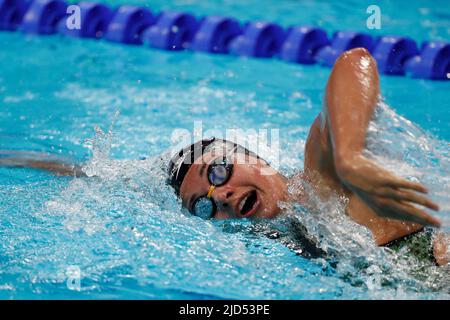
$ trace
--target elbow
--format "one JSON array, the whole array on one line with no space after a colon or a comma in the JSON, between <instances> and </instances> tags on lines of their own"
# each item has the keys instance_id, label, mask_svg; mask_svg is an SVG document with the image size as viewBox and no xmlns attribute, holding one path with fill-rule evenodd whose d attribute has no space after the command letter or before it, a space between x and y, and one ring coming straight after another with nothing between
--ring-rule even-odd
<instances>
[{"instance_id":1,"label":"elbow","mask_svg":"<svg viewBox=\"0 0 450 320\"><path fill-rule=\"evenodd\" d=\"M353 70L363 71L364 73L368 72L370 74L374 75L378 74L377 65L376 60L372 56L368 50L364 48L356 48L343 52L335 62L334 69Z\"/></svg>"},{"instance_id":2,"label":"elbow","mask_svg":"<svg viewBox=\"0 0 450 320\"><path fill-rule=\"evenodd\" d=\"M352 60L356 59L358 60L362 58L368 58L374 61L375 61L370 53L367 49L362 47L358 47L358 48L351 49L344 52L340 55L336 61L336 63L343 60Z\"/></svg>"},{"instance_id":3,"label":"elbow","mask_svg":"<svg viewBox=\"0 0 450 320\"><path fill-rule=\"evenodd\" d=\"M362 47L356 47L358 48L351 49L346 51L344 54L352 55L356 55L360 57L365 56L372 57L370 53L366 48Z\"/></svg>"},{"instance_id":4,"label":"elbow","mask_svg":"<svg viewBox=\"0 0 450 320\"><path fill-rule=\"evenodd\" d=\"M362 92L373 101L377 101L379 94L379 79L377 63L366 48L355 48L343 53L336 61L332 71L327 89L327 96L333 97L333 93L328 91L333 90L333 88L340 87L342 92L348 97L352 91L355 96Z\"/></svg>"}]
</instances>

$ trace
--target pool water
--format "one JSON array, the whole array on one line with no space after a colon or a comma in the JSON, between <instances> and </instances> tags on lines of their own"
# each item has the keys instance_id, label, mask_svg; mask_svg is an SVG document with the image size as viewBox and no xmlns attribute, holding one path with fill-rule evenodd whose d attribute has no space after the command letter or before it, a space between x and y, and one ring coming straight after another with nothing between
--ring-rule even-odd
<instances>
[{"instance_id":1,"label":"pool water","mask_svg":"<svg viewBox=\"0 0 450 320\"><path fill-rule=\"evenodd\" d=\"M194 121L202 121L204 131L214 129L224 132L229 128L280 129L281 153L280 171L290 175L302 169L303 148L309 127L321 108L322 95L330 70L322 67L291 64L273 59L244 59L223 55L210 55L191 52L167 52L136 46L124 46L103 41L71 39L59 36L37 37L16 33L0 32L0 149L26 150L49 153L87 163L86 170L93 178L59 178L34 170L0 168L0 299L112 298L135 299L387 299L395 298L448 299L450 295L449 269L422 265L416 261L403 258L373 244L367 231L343 217L340 201L323 202L321 216L312 215L299 206L286 204L288 217L258 225L248 221L210 222L189 216L180 210L180 203L165 184L164 166L174 129L193 129ZM430 197L442 206L438 216L442 219L444 231L450 232L450 140L449 83L406 78L381 76L381 85L385 103L381 105L368 137L368 155L398 174L424 182L430 189ZM228 14L243 20L269 20L287 26L291 24L314 24L332 32L338 28L365 31L365 1L315 2L268 1L265 7L258 1L243 2L235 0L214 2L172 0L151 2L152 10L176 8L197 14ZM409 1L407 6L400 2L382 1L383 29L373 33L408 35L418 41L433 39L450 41L449 4L445 1ZM338 263L320 259L305 259L282 243L263 236L254 229L282 230L291 219L301 221L319 241L322 248L338 252ZM107 1L111 4L135 4L144 5L144 1ZM80 274L79 286L73 286L73 269Z\"/></svg>"}]
</instances>

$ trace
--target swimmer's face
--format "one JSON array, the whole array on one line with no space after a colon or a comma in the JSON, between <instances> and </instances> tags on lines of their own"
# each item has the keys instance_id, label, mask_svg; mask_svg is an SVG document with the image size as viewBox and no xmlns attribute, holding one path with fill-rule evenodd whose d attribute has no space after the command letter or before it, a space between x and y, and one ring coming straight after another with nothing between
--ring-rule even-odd
<instances>
[{"instance_id":1,"label":"swimmer's face","mask_svg":"<svg viewBox=\"0 0 450 320\"><path fill-rule=\"evenodd\" d=\"M233 165L232 173L228 181L223 185L216 187L211 196L217 207L217 211L213 217L215 219L258 218L271 218L276 216L280 213L279 202L285 200L287 192L286 179L280 174L270 167L265 161L252 156L245 156L241 154L234 154L230 161ZM206 153L192 164L184 179L180 189L180 194L182 201L184 207L191 211L193 204L199 197L203 197L207 195L211 185L208 179L208 167L219 157L211 153Z\"/></svg>"}]
</instances>

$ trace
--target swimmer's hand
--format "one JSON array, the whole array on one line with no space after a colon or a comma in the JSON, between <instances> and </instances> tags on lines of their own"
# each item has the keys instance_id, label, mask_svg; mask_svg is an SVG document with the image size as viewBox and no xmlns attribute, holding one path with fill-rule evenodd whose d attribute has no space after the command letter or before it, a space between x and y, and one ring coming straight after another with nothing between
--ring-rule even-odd
<instances>
[{"instance_id":1,"label":"swimmer's hand","mask_svg":"<svg viewBox=\"0 0 450 320\"><path fill-rule=\"evenodd\" d=\"M423 210L423 207L436 211L439 211L439 206L423 195L429 192L422 184L409 181L399 177L380 167L359 153L336 163L336 170L343 184L360 197L375 213L381 217L413 222L423 225L440 226L440 220L430 215ZM417 205L423 206L421 208L415 207Z\"/></svg>"}]
</instances>

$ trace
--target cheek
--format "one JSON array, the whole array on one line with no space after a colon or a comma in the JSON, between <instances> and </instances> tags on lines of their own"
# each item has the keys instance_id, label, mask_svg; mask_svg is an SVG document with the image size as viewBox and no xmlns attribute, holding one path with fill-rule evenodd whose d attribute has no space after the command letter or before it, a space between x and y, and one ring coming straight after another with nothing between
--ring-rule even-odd
<instances>
[{"instance_id":1,"label":"cheek","mask_svg":"<svg viewBox=\"0 0 450 320\"><path fill-rule=\"evenodd\" d=\"M262 201L266 204L264 204L264 213L265 217L269 218L273 218L281 213L281 209L278 204L280 200L278 197L271 193L268 196L267 194L264 200Z\"/></svg>"},{"instance_id":2,"label":"cheek","mask_svg":"<svg viewBox=\"0 0 450 320\"><path fill-rule=\"evenodd\" d=\"M281 211L279 207L277 206L277 202L273 200L275 199L265 197L262 199L262 210L260 210L257 214L258 217L263 218L272 218L277 216Z\"/></svg>"},{"instance_id":3,"label":"cheek","mask_svg":"<svg viewBox=\"0 0 450 320\"><path fill-rule=\"evenodd\" d=\"M226 220L234 218L232 217L228 214L224 212L219 212L214 216L214 220Z\"/></svg>"},{"instance_id":4,"label":"cheek","mask_svg":"<svg viewBox=\"0 0 450 320\"><path fill-rule=\"evenodd\" d=\"M246 182L251 185L255 184L256 183L261 184L265 184L266 182L266 176L262 175L261 173L261 169L262 169L260 165L237 165L235 170L236 174L237 177L239 181Z\"/></svg>"},{"instance_id":5,"label":"cheek","mask_svg":"<svg viewBox=\"0 0 450 320\"><path fill-rule=\"evenodd\" d=\"M269 176L260 176L257 180L258 186L256 186L260 189L261 201L262 201L265 213L270 217L274 216L280 213L279 202L283 200L283 193L281 189L282 188L274 179L276 178Z\"/></svg>"},{"instance_id":6,"label":"cheek","mask_svg":"<svg viewBox=\"0 0 450 320\"><path fill-rule=\"evenodd\" d=\"M270 195L273 191L273 182L270 176L265 175L261 174L261 168L257 167L259 168L254 168L252 171L251 181L253 185L254 185L259 189L266 194Z\"/></svg>"}]
</instances>

